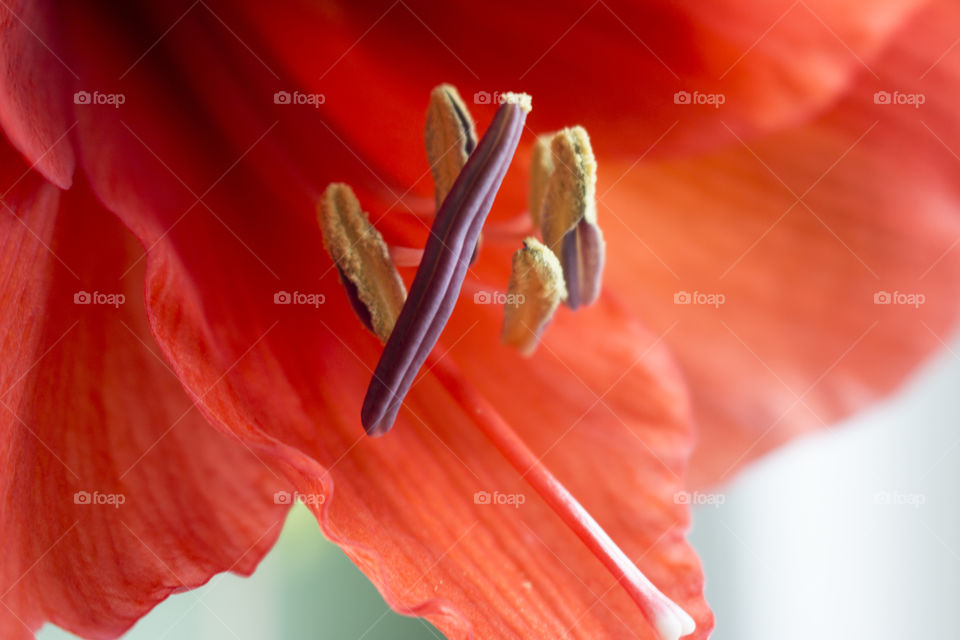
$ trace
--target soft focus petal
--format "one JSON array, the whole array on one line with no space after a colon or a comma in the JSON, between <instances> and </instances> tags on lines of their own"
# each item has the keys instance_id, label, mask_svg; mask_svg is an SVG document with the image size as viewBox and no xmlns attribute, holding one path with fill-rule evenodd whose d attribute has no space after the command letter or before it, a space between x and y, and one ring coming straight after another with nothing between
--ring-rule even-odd
<instances>
[{"instance_id":1,"label":"soft focus petal","mask_svg":"<svg viewBox=\"0 0 960 640\"><path fill-rule=\"evenodd\" d=\"M686 387L665 346L665 335L651 335L626 313L615 292L609 292L596 305L574 312L562 307L547 328L535 354L528 358L498 341L504 308L476 301L490 300L490 291L507 291L507 266L521 236L509 243L490 234L474 271L479 280L468 281L462 301L447 330L448 354L477 386L527 438L531 447L624 546L643 571L698 621L698 637L705 637L712 627L712 617L702 598L698 559L682 536L688 521L679 505L687 451L694 441L692 431L682 426L688 412ZM626 620L630 611L617 612Z\"/></svg>"},{"instance_id":2,"label":"soft focus petal","mask_svg":"<svg viewBox=\"0 0 960 640\"><path fill-rule=\"evenodd\" d=\"M661 331L676 324L668 338L693 385L694 404L702 435L693 466L694 483L726 480L739 465L802 431L824 427L895 388L921 360L948 340L958 312L960 169L960 131L956 110L960 55L954 50L957 9L945 3L917 18L873 66L883 81L863 72L854 90L827 114L793 130L746 142L731 126L727 150L678 162L642 162L633 167L607 167L602 175L600 216L610 242L607 279L612 287L633 287L629 303L642 319ZM874 104L876 90L926 96L923 106ZM676 293L726 296L717 309L703 296L691 304L673 304ZM889 304L874 304L877 293L925 296L917 309L906 296Z\"/></svg>"},{"instance_id":3,"label":"soft focus petal","mask_svg":"<svg viewBox=\"0 0 960 640\"><path fill-rule=\"evenodd\" d=\"M652 637L639 611L602 565L527 486L470 422L470 407L459 407L429 374L419 384L397 426L383 439L366 438L359 422L359 404L382 346L357 321L322 246L313 208L322 183L308 189L276 164L274 152L284 141L280 127L311 120L292 110L274 134L266 120L259 132L240 116L211 124L168 75L146 73L163 67L164 55L144 60L125 86L129 101L121 110L83 110L78 130L83 162L97 193L147 245L147 300L153 331L181 380L195 393L206 415L283 469L312 500L324 532L344 548L398 610L428 617L452 637L559 637L567 630L575 637ZM683 393L659 343L608 304L581 318L567 316L553 348L564 360L527 365L498 343L500 311L463 309L480 321L460 347L471 376L494 377L477 383L518 430L654 581L696 617L705 634L712 622L702 598L702 578L696 558L682 537L687 524L686 506L673 502L691 439ZM490 388L499 371L472 363L495 353L520 373L527 366L537 396L555 387L564 398L535 421L512 379ZM477 491L524 492L523 506L476 504ZM316 171L336 176L344 163L315 147ZM314 296L315 304L275 305L278 290ZM114 70L99 59L90 82L107 84ZM582 344L590 344L598 359L577 354ZM591 341L569 337L595 326ZM569 375L572 369L590 383L584 387ZM509 260L497 267L505 285ZM594 394L609 390L604 404Z\"/></svg>"},{"instance_id":4,"label":"soft focus petal","mask_svg":"<svg viewBox=\"0 0 960 640\"><path fill-rule=\"evenodd\" d=\"M390 602L401 610L424 598L439 597L465 620L437 622L450 637L464 637L466 620L477 637L652 637L635 604L576 539L460 413L471 408L452 406L428 372L416 386L401 423L376 447L349 453L331 475L342 474L329 518L341 514L336 532L377 548L390 559L386 583ZM590 333L568 312L551 327L551 335L532 362L498 343L502 309L492 306L475 307L467 294L446 333L447 355L496 406L555 474L575 494L656 585L697 619L702 639L712 626L712 617L702 598L702 577L696 556L682 537L687 525L686 506L674 503L691 434L683 425L685 395L655 337L638 330L607 301L594 310ZM487 494L507 499L520 496L524 504L483 504ZM385 484L360 482L364 469L376 469ZM361 555L359 562L372 576L383 569ZM370 534L388 521L392 526Z\"/></svg>"},{"instance_id":5,"label":"soft focus petal","mask_svg":"<svg viewBox=\"0 0 960 640\"><path fill-rule=\"evenodd\" d=\"M74 123L67 115L67 100L72 99L69 82L73 73L65 61L54 52L57 46L55 16L49 1L11 0L0 5L0 126L10 141L42 175L62 189L71 185L75 161L68 135Z\"/></svg>"},{"instance_id":6,"label":"soft focus petal","mask_svg":"<svg viewBox=\"0 0 960 640\"><path fill-rule=\"evenodd\" d=\"M27 638L47 620L87 638L116 637L171 592L200 585L222 570L249 574L280 532L286 508L272 504L272 489L282 484L245 446L211 429L168 368L150 334L143 307L142 268L120 277L143 251L116 220L76 189L65 195L32 173L7 192L0 218L4 262L2 338L5 352L0 371L0 455L4 461L0 478L3 520L0 537L5 559L0 577L0 637ZM4 151L4 187L10 187L26 168L7 147ZM125 295L123 303L101 304L89 296Z\"/></svg>"},{"instance_id":7,"label":"soft focus petal","mask_svg":"<svg viewBox=\"0 0 960 640\"><path fill-rule=\"evenodd\" d=\"M285 78L292 78L302 90L324 92L329 98L323 111L339 126L358 153L380 166L393 168L407 185L417 179L423 168L389 162L390 147L418 148L420 132L393 125L422 119L423 97L439 81L453 82L470 102L476 92L523 90L534 96L538 131L549 131L576 123L586 126L600 149L631 154L648 147L679 118L688 125L656 145L655 154L713 147L727 140L721 118L748 132L786 126L828 104L859 73L920 0L885 0L868 4L852 0L767 1L743 0L703 3L566 0L549 4L501 1L481 3L390 2L366 3L286 3L264 16L258 3L211 4ZM673 95L679 90L724 93L723 109L676 104Z\"/></svg>"}]
</instances>

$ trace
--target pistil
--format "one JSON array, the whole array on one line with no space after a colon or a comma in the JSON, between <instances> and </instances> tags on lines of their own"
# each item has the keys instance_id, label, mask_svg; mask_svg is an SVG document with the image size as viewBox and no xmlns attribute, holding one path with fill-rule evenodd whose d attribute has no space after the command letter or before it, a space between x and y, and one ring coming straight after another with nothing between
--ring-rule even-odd
<instances>
[{"instance_id":1,"label":"pistil","mask_svg":"<svg viewBox=\"0 0 960 640\"><path fill-rule=\"evenodd\" d=\"M518 144L530 105L530 98L524 94L503 94L503 100L490 127L470 156L439 209L409 294L377 366L363 403L361 420L369 435L379 435L389 430L415 377L437 340L454 308L482 227Z\"/></svg>"},{"instance_id":2,"label":"pistil","mask_svg":"<svg viewBox=\"0 0 960 640\"><path fill-rule=\"evenodd\" d=\"M614 576L638 606L661 640L675 640L696 631L695 621L678 605L661 592L642 572L610 537L602 527L565 487L545 466L482 394L476 391L465 379L448 358L431 361L431 372L459 404L470 409L468 413L486 437Z\"/></svg>"}]
</instances>

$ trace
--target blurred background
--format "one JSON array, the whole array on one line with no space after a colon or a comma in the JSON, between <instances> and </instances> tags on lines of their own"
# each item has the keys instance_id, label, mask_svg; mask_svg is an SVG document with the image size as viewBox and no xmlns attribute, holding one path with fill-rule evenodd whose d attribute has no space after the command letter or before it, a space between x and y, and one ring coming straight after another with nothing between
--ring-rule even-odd
<instances>
[{"instance_id":1,"label":"blurred background","mask_svg":"<svg viewBox=\"0 0 960 640\"><path fill-rule=\"evenodd\" d=\"M714 640L769 640L870 638L874 640L956 636L960 618L960 458L960 340L956 340L894 397L866 413L815 436L804 438L753 465L722 491L722 504L697 508L692 539L706 565L707 596L718 617ZM168 598L124 637L130 640L246 640L279 639L394 640L443 638L429 623L393 614L374 589L337 548L323 539L312 516L300 505L292 511L278 544L250 579L220 574L203 588ZM37 636L41 640L62 640L75 637L48 626Z\"/></svg>"}]
</instances>

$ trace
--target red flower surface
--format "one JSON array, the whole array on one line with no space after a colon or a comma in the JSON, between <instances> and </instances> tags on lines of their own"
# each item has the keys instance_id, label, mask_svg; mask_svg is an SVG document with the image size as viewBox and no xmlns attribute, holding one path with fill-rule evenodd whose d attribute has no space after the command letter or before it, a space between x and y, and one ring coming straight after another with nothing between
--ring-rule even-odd
<instances>
[{"instance_id":1,"label":"red flower surface","mask_svg":"<svg viewBox=\"0 0 960 640\"><path fill-rule=\"evenodd\" d=\"M278 535L291 490L306 494L320 524L400 611L427 617L450 637L655 637L645 617L611 573L482 433L484 420L507 425L580 502L649 579L697 621L696 639L712 629L697 558L683 537L690 517L677 491L727 479L743 462L805 430L828 424L894 388L954 324L960 263L955 99L960 53L951 49L958 10L947 2L720 2L688 10L669 3L579 2L440 5L410 1L365 4L200 2L9 2L0 9L0 121L9 142L3 148L2 352L0 379L4 563L0 567L0 636L27 637L47 620L87 637L115 638L169 593L201 584L219 571L250 572ZM378 440L362 435L360 405L383 346L357 320L323 245L314 208L328 182L349 182L391 245L423 246L433 209L421 131L428 92L448 80L465 94L515 88L533 95L534 110L457 309L391 431ZM573 312L561 308L530 359L499 343L502 307L472 304L472 293L506 289L511 255L526 232L526 166L533 135L576 123L588 128L599 160L599 215L608 244L604 291L596 305ZM276 305L279 291L306 293L324 304ZM273 99L277 91L324 97L283 105ZM924 304L875 304L883 292ZM477 105L482 132L494 109ZM923 95L922 109L896 100ZM508 504L484 503L494 494L511 498Z\"/></svg>"}]
</instances>

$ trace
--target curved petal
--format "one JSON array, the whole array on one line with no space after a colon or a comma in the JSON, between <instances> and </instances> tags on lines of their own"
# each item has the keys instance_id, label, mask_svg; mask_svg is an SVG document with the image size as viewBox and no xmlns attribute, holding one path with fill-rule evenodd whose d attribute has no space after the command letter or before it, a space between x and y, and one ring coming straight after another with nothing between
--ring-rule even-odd
<instances>
[{"instance_id":1,"label":"curved petal","mask_svg":"<svg viewBox=\"0 0 960 640\"><path fill-rule=\"evenodd\" d=\"M609 243L608 283L615 287L633 286L629 304L642 319L660 331L677 323L669 338L691 381L702 436L692 467L696 484L726 479L741 464L797 434L829 424L895 388L926 355L943 347L957 321L960 223L956 210L960 201L960 129L955 110L960 58L954 50L957 10L944 2L910 23L873 67L884 78L880 83L865 71L852 91L828 113L796 129L748 141L731 126L727 150L676 162L649 162L604 169L600 213ZM885 104L885 94L894 102L919 94L925 104Z\"/></svg>"},{"instance_id":2,"label":"curved petal","mask_svg":"<svg viewBox=\"0 0 960 640\"><path fill-rule=\"evenodd\" d=\"M396 427L384 439L367 439L359 422L359 404L381 346L355 319L321 242L312 200L325 183L307 189L275 165L273 133L245 150L223 131L244 131L242 121L234 120L215 126L163 76L129 75L123 112L87 111L78 128L83 165L97 194L147 245L147 302L153 333L179 376L212 421L285 470L313 504L325 533L345 549L400 611L427 616L452 637L556 637L568 629L574 637L652 637L641 615L612 577L481 435L471 421L469 408L459 407L430 375L423 379ZM696 558L681 536L687 524L686 506L672 502L690 439L683 392L657 346L611 392L607 402L628 425L612 419L583 386L571 389L566 401L543 415L551 422L514 424L520 434L544 450L555 420L571 424L589 408L582 425L548 453L552 467L654 581L699 619L702 638L712 623L702 597L702 578ZM611 383L654 341L607 304L594 314L596 348L608 356L590 364L567 355L567 362L598 386ZM475 358L516 358L496 347L499 318L477 311ZM526 501L517 509L475 503L476 491L522 492ZM527 369L545 384L571 385L564 366L554 363ZM528 413L500 391L495 404L507 418L525 420ZM316 148L318 172L336 173L338 163ZM294 292L290 299L310 304L275 305L278 291ZM103 73L105 83L112 72L106 63L82 68ZM556 349L568 350L573 323Z\"/></svg>"},{"instance_id":3,"label":"curved petal","mask_svg":"<svg viewBox=\"0 0 960 640\"><path fill-rule=\"evenodd\" d=\"M143 307L142 268L120 277L143 251L121 224L78 189L65 194L32 173L8 192L0 218L3 242L3 357L0 373L0 455L4 461L0 484L4 508L0 539L6 555L0 573L0 636L26 639L46 621L88 638L115 638L170 593L200 585L222 570L249 574L279 534L287 507L273 504L272 489L287 485L241 444L213 430L196 409L152 342ZM5 148L4 180L10 183L27 168Z\"/></svg>"},{"instance_id":4,"label":"curved petal","mask_svg":"<svg viewBox=\"0 0 960 640\"><path fill-rule=\"evenodd\" d=\"M51 182L62 188L69 188L76 162L68 136L74 123L68 120L66 105L71 93L68 74L76 74L54 51L59 47L55 38L56 24L51 24L54 13L49 1L11 0L0 7L0 126L13 146L20 151L31 165Z\"/></svg>"},{"instance_id":5,"label":"curved petal","mask_svg":"<svg viewBox=\"0 0 960 640\"><path fill-rule=\"evenodd\" d=\"M335 534L366 542L390 559L388 572L361 554L358 563L369 572L381 571L391 603L402 610L420 598L439 597L462 619L436 623L451 637L533 637L653 637L635 605L571 533L462 416L474 408L452 406L428 370L419 380L395 431L366 451L348 455L336 467L341 475L329 517L335 523L337 500L342 500ZM550 470L556 474L653 581L698 621L697 639L707 637L713 619L702 598L702 576L696 556L682 537L688 521L685 505L674 503L691 434L685 426L685 394L655 338L638 329L609 302L602 303L589 321L577 321L570 313L557 320L539 355L529 362L499 343L500 307L475 307L468 292L445 335L450 351L445 354L515 427ZM355 482L369 468L375 468L393 489ZM405 533L399 544L392 528L373 535L365 532L390 521ZM413 562L409 557L411 546L419 550ZM352 520L344 519L349 504Z\"/></svg>"},{"instance_id":6,"label":"curved petal","mask_svg":"<svg viewBox=\"0 0 960 640\"><path fill-rule=\"evenodd\" d=\"M388 156L399 148L420 148L419 131L395 126L399 122L419 122L423 113L422 97L439 82L453 82L469 97L501 90L522 90L534 96L539 125L545 132L578 123L588 127L601 153L636 153L655 141L678 119L688 125L659 142L652 154L708 149L726 141L723 119L746 131L764 131L788 125L829 104L870 61L887 39L923 0L886 0L865 5L855 0L772 1L734 0L693 5L663 1L606 0L599 2L572 0L551 3L549 10L537 3L479 3L385 2L351 4L351 6L294 2L263 15L257 3L242 3L233 9L222 6L228 20L275 69L292 77L303 90L324 92L329 98L323 109L345 132L358 153L390 167ZM722 93L725 99L722 109L675 103L675 92ZM394 167L404 184L411 184L425 167Z\"/></svg>"},{"instance_id":7,"label":"curved petal","mask_svg":"<svg viewBox=\"0 0 960 640\"><path fill-rule=\"evenodd\" d=\"M674 3L623 0L558 2L548 12L535 3L511 3L502 9L466 3L381 2L346 6L297 0L264 11L261 2L183 1L123 6L109 15L68 6L62 9L65 23L96 21L111 39L132 38L127 55L112 61L118 72L110 81L123 91L123 81L157 70L155 60L166 56L168 66L159 72L186 77L194 97L229 124L260 122L254 114L272 110L279 124L276 134L290 141L277 163L291 165L291 171L314 176L317 148L339 160L341 180L351 171L359 190L380 192L388 207L411 192L429 196L429 171L422 153L422 128L400 125L422 121L428 90L442 82L454 82L474 102L497 90L521 89L534 95L538 129L545 131L579 122L590 130L599 154L634 154L649 147L651 157L715 148L727 142L726 121L746 136L787 126L827 106L863 69L872 69L872 58L921 0L887 0L870 4L824 0L765 2L731 0L689 10ZM677 91L723 94L722 109L675 102ZM275 110L275 92L322 95L320 108L291 104ZM395 163L397 154L417 158L414 162ZM85 38L79 45L88 49L100 44ZM244 80L242 92L236 91L238 77ZM429 210L428 196L417 201Z\"/></svg>"}]
</instances>

